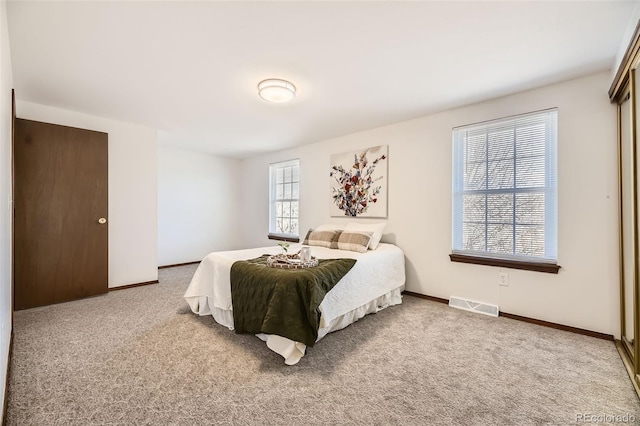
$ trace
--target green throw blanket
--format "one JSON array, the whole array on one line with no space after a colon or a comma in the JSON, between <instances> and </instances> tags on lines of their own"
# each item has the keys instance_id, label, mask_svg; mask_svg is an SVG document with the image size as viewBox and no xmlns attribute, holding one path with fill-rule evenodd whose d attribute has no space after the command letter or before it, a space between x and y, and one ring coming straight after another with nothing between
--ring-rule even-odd
<instances>
[{"instance_id":1,"label":"green throw blanket","mask_svg":"<svg viewBox=\"0 0 640 426\"><path fill-rule=\"evenodd\" d=\"M230 275L235 333L259 333L276 334L312 347L317 340L320 317L319 306L325 296L355 264L356 259L321 259L316 267L301 269L287 269L271 268L266 265L268 255L264 255L259 258L236 262L232 265Z\"/></svg>"}]
</instances>

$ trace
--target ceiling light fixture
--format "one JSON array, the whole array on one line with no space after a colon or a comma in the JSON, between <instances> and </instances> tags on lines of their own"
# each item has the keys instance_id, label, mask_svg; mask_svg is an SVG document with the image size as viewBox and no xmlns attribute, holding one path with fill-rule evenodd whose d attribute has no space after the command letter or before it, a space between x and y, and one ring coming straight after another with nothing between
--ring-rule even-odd
<instances>
[{"instance_id":1,"label":"ceiling light fixture","mask_svg":"<svg viewBox=\"0 0 640 426\"><path fill-rule=\"evenodd\" d=\"M286 80L278 79L268 79L261 81L258 85L258 94L265 101L273 103L282 103L291 101L295 97L296 89L294 85Z\"/></svg>"}]
</instances>

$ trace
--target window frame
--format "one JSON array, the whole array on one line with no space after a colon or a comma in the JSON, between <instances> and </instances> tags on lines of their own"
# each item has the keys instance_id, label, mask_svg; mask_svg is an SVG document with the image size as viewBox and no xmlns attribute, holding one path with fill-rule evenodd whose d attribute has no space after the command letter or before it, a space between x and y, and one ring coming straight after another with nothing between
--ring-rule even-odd
<instances>
[{"instance_id":1,"label":"window frame","mask_svg":"<svg viewBox=\"0 0 640 426\"><path fill-rule=\"evenodd\" d=\"M274 240L292 242L299 242L300 222L299 224L300 194L300 162L299 158L282 161L269 164L269 221L268 238ZM297 227L298 233L282 233L276 232L276 202L297 202L298 206ZM298 181L293 181L293 173L290 181L284 182L282 184L289 184L298 183L298 198L293 198L293 187L290 198L284 198L284 193L282 198L277 198L277 178L276 174L279 169L284 169L288 167L298 167Z\"/></svg>"},{"instance_id":2,"label":"window frame","mask_svg":"<svg viewBox=\"0 0 640 426\"><path fill-rule=\"evenodd\" d=\"M458 262L553 273L558 273L560 267L557 263L557 168L558 108L551 108L457 127L452 129L452 247L450 258L451 262ZM466 141L465 136L459 136L463 132L477 132L483 128L488 136L492 129L512 124L515 130L518 126L518 120L535 119L537 118L549 124L545 129L544 167L545 173L544 187L533 189L529 187L517 188L517 169L514 165L513 188L489 189L490 163L489 157L483 162L487 165L485 180L487 186L483 189L465 190L465 164L463 159ZM515 250L517 240L515 236L516 194L541 191L545 194L544 219L544 256L522 255L499 253L487 251L473 250L463 249L463 194L471 194L488 195L494 193L514 193L512 208L514 217L512 225L514 235L513 246ZM515 164L518 158L514 139L514 149L513 160ZM488 213L485 213L484 222L487 227L489 223ZM488 138L486 147L489 151Z\"/></svg>"}]
</instances>

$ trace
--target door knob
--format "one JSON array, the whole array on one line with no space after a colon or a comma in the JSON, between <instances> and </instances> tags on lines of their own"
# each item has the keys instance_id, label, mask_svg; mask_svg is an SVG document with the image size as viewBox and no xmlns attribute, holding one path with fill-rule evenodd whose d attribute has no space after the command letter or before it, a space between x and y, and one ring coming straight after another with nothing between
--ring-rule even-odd
<instances>
[{"instance_id":1,"label":"door knob","mask_svg":"<svg viewBox=\"0 0 640 426\"><path fill-rule=\"evenodd\" d=\"M99 224L105 224L107 222L106 218L99 218L98 221Z\"/></svg>"}]
</instances>

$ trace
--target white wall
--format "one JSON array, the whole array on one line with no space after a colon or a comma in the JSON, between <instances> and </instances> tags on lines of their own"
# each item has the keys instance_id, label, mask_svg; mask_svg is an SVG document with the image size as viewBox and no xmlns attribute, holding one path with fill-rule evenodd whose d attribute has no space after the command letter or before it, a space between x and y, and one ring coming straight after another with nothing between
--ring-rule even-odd
<instances>
[{"instance_id":1,"label":"white wall","mask_svg":"<svg viewBox=\"0 0 640 426\"><path fill-rule=\"evenodd\" d=\"M209 154L174 148L158 146L158 265L170 265L201 260L207 254L213 251L220 251L241 248L239 212L240 172L240 160L223 158Z\"/></svg>"},{"instance_id":2,"label":"white wall","mask_svg":"<svg viewBox=\"0 0 640 426\"><path fill-rule=\"evenodd\" d=\"M11 223L12 219L11 210L11 107L11 90L13 86L12 73L6 14L6 1L1 1L0 6L0 331L0 390L0 408L4 414L4 401L6 377L8 362L10 337L12 328L11 317L11 269L12 265L11 250Z\"/></svg>"},{"instance_id":3,"label":"white wall","mask_svg":"<svg viewBox=\"0 0 640 426\"><path fill-rule=\"evenodd\" d=\"M243 161L242 207L246 246L272 245L265 237L268 229L268 163L300 157L301 171L301 231L322 223L348 220L329 217L329 154L389 143L389 211L384 240L398 244L406 253L407 290L443 298L453 295L496 304L505 312L619 336L619 320L616 110L608 101L607 92L610 82L610 72L605 72L396 124ZM451 250L452 127L463 125L552 107L559 108L558 172L559 176L559 211L558 262L562 268L558 275L519 270L509 270L510 287L498 287L498 267L452 263L448 256Z\"/></svg>"},{"instance_id":4,"label":"white wall","mask_svg":"<svg viewBox=\"0 0 640 426\"><path fill-rule=\"evenodd\" d=\"M108 133L109 212L109 287L113 287L157 280L157 172L157 131L154 129L18 100L20 95L16 91L17 103L17 117L44 122L100 131Z\"/></svg>"},{"instance_id":5,"label":"white wall","mask_svg":"<svg viewBox=\"0 0 640 426\"><path fill-rule=\"evenodd\" d=\"M633 36L640 19L640 2L638 2L630 15L628 23L619 45L617 54L611 69L610 82L613 80L623 59L628 47L632 41Z\"/></svg>"}]
</instances>

